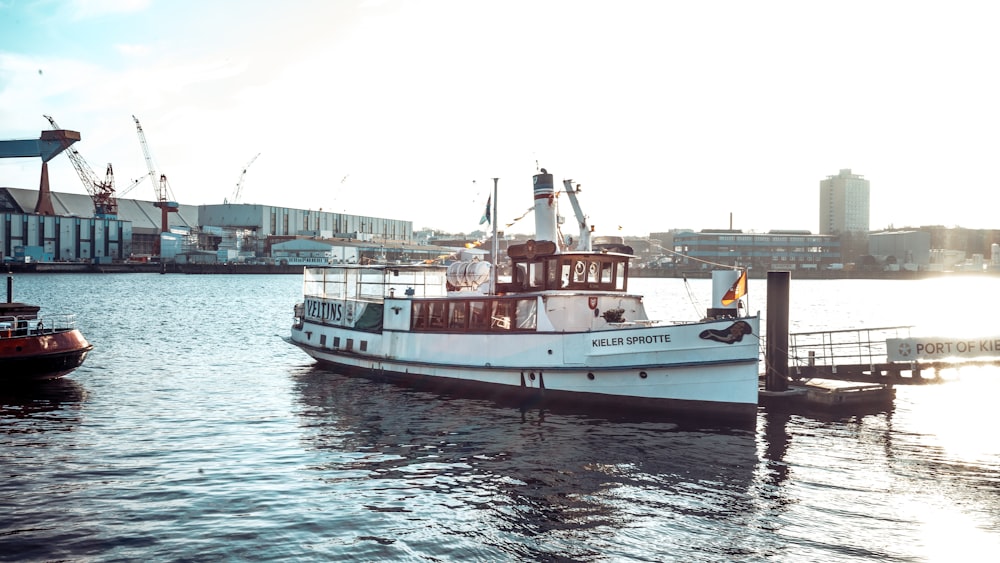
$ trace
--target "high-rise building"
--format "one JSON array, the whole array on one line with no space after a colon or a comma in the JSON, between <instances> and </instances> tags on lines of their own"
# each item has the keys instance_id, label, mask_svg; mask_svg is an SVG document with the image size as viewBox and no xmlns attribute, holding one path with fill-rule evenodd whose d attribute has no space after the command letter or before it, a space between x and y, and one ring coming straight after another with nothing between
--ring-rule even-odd
<instances>
[{"instance_id":1,"label":"high-rise building","mask_svg":"<svg viewBox=\"0 0 1000 563\"><path fill-rule=\"evenodd\" d=\"M833 235L851 233L865 233L869 232L870 186L869 181L847 169L841 169L837 175L828 177L820 182L820 234Z\"/></svg>"}]
</instances>

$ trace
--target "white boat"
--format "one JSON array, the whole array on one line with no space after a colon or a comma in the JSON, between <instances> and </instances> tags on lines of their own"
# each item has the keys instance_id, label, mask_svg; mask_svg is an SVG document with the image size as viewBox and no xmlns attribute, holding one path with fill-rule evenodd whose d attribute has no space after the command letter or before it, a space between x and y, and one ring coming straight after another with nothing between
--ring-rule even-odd
<instances>
[{"instance_id":1,"label":"white boat","mask_svg":"<svg viewBox=\"0 0 1000 563\"><path fill-rule=\"evenodd\" d=\"M304 300L296 305L290 341L326 367L343 374L387 378L461 394L571 405L575 408L651 412L668 416L702 416L753 419L758 400L759 315L742 315L746 273L734 270L713 272L713 305L706 318L685 322L667 322L648 319L642 296L628 292L630 252L595 251L571 180L564 181L565 190L556 194L552 176L543 169L534 178L535 239L508 247L512 275L509 282L498 283L495 264L480 261L458 262L448 265L336 265L304 268ZM558 243L556 197L568 196L581 226L574 248Z\"/></svg>"}]
</instances>

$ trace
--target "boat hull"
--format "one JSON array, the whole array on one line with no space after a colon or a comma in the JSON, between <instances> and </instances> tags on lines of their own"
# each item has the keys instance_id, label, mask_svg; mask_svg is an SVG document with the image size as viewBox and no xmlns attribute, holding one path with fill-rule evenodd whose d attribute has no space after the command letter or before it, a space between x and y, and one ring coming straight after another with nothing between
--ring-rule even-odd
<instances>
[{"instance_id":1,"label":"boat hull","mask_svg":"<svg viewBox=\"0 0 1000 563\"><path fill-rule=\"evenodd\" d=\"M571 405L589 410L641 411L658 415L751 420L756 416L758 387L758 318L743 319L753 327L741 343L706 342L697 336L708 330L721 330L733 321L574 334L558 333L428 335L402 332L368 333L308 322L292 330L290 341L326 367L343 374L387 379L458 394L538 404ZM318 343L341 343L335 348ZM668 329L671 338L662 337Z\"/></svg>"},{"instance_id":2,"label":"boat hull","mask_svg":"<svg viewBox=\"0 0 1000 563\"><path fill-rule=\"evenodd\" d=\"M383 366L376 368L359 367L324 358L322 354L311 355L324 367L341 374L395 382L419 388L459 396L485 399L504 404L511 403L520 407L567 407L590 413L606 413L704 420L708 419L730 423L743 422L752 423L756 415L758 404L655 397L611 395L599 392L571 391L534 386L526 386L487 382L469 377L458 378L434 377L412 371L398 371L388 370ZM537 374L540 378L549 377L548 381L553 382L552 375Z\"/></svg>"},{"instance_id":3,"label":"boat hull","mask_svg":"<svg viewBox=\"0 0 1000 563\"><path fill-rule=\"evenodd\" d=\"M32 381L59 378L73 371L82 365L87 355L94 348L77 329L49 333L1 338L0 339L0 381L7 382Z\"/></svg>"}]
</instances>

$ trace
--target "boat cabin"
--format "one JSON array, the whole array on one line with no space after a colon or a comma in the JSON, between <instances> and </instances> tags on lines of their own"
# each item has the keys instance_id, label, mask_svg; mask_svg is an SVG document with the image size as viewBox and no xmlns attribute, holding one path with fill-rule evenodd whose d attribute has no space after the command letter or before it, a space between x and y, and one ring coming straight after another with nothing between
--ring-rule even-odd
<instances>
[{"instance_id":1,"label":"boat cabin","mask_svg":"<svg viewBox=\"0 0 1000 563\"><path fill-rule=\"evenodd\" d=\"M620 296L614 303L620 304L626 292L630 255L616 252L558 252L555 242L531 240L507 249L512 265L511 281L496 284L496 292L487 293L489 275L458 275L458 269L421 265L376 266L341 265L329 267L307 268L304 279L305 301L295 315L301 320L307 317L338 325L346 324L357 330L376 332L386 329L420 332L503 332L554 330L550 318L539 320L540 292L547 292L551 298L571 298L577 292L592 292ZM561 327L590 327L594 322L592 314L581 320L563 320ZM622 322L612 306L603 316L606 322ZM461 279L476 278L474 286L463 287ZM593 294L593 303L588 311L597 309L598 299L607 299ZM394 313L383 318L387 309ZM343 300L344 306L333 303Z\"/></svg>"},{"instance_id":2,"label":"boat cabin","mask_svg":"<svg viewBox=\"0 0 1000 563\"><path fill-rule=\"evenodd\" d=\"M497 293L551 290L583 290L625 292L627 287L628 270L630 255L610 252L568 252L558 253L555 242L530 240L523 244L513 245L507 251L512 263L512 282L498 284Z\"/></svg>"},{"instance_id":3,"label":"boat cabin","mask_svg":"<svg viewBox=\"0 0 1000 563\"><path fill-rule=\"evenodd\" d=\"M4 303L0 303L0 337L24 336L28 334L30 328L33 328L37 325L38 313L41 307L37 306L14 302L8 302Z\"/></svg>"}]
</instances>

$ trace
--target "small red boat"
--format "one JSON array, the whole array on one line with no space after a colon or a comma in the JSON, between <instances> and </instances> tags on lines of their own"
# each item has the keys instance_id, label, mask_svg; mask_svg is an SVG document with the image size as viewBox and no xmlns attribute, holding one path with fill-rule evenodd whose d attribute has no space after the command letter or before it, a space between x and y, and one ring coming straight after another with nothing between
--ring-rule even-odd
<instances>
[{"instance_id":1,"label":"small red boat","mask_svg":"<svg viewBox=\"0 0 1000 563\"><path fill-rule=\"evenodd\" d=\"M59 378L82 365L87 355L93 347L74 326L74 316L65 314L45 316L38 315L40 307L11 301L11 284L8 278L8 301L0 304L0 383L6 383Z\"/></svg>"}]
</instances>

